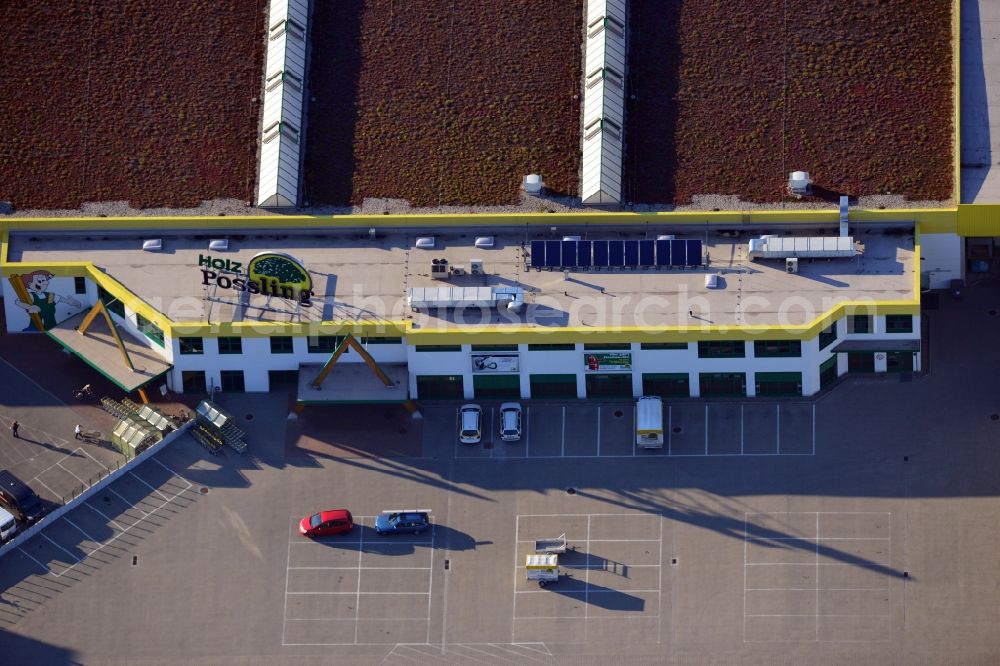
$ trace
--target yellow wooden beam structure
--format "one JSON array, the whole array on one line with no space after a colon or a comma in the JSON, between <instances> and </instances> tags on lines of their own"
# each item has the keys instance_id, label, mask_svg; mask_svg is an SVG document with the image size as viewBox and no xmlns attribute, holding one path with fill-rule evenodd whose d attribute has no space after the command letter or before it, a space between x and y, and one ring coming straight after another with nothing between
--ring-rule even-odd
<instances>
[{"instance_id":1,"label":"yellow wooden beam structure","mask_svg":"<svg viewBox=\"0 0 1000 666\"><path fill-rule=\"evenodd\" d=\"M99 313L103 314L109 328L110 332L116 343L129 370L134 371L135 369L124 344L110 315L104 305L102 300L98 298L95 304L84 318L77 330L80 335L84 335L87 329ZM148 402L143 394L143 402Z\"/></svg>"},{"instance_id":2,"label":"yellow wooden beam structure","mask_svg":"<svg viewBox=\"0 0 1000 666\"><path fill-rule=\"evenodd\" d=\"M353 348L362 358L368 367L375 373L385 386L390 387L394 386L393 382L378 366L373 358L351 334L347 334L344 339L331 355L317 376L312 382L312 386L319 389L332 370L335 364L341 355L347 351L348 347Z\"/></svg>"}]
</instances>

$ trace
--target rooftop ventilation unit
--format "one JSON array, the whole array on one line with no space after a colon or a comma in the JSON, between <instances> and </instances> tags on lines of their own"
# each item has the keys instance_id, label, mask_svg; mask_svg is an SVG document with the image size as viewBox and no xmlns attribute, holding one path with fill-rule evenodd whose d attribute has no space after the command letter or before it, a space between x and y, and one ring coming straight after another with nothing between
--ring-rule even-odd
<instances>
[{"instance_id":1,"label":"rooftop ventilation unit","mask_svg":"<svg viewBox=\"0 0 1000 666\"><path fill-rule=\"evenodd\" d=\"M799 271L799 258L786 258L786 272L790 274L797 274Z\"/></svg>"},{"instance_id":2,"label":"rooftop ventilation unit","mask_svg":"<svg viewBox=\"0 0 1000 666\"><path fill-rule=\"evenodd\" d=\"M413 310L418 312L434 309L469 308L505 309L519 313L524 307L524 294L522 289L506 287L413 287L408 289L407 304Z\"/></svg>"},{"instance_id":3,"label":"rooftop ventilation unit","mask_svg":"<svg viewBox=\"0 0 1000 666\"><path fill-rule=\"evenodd\" d=\"M149 252L158 252L162 250L162 239L156 238L158 239L148 239L143 241L142 246L142 250Z\"/></svg>"},{"instance_id":4,"label":"rooftop ventilation unit","mask_svg":"<svg viewBox=\"0 0 1000 666\"><path fill-rule=\"evenodd\" d=\"M441 280L449 278L449 268L447 259L435 259L432 260L431 271L431 278Z\"/></svg>"},{"instance_id":5,"label":"rooftop ventilation unit","mask_svg":"<svg viewBox=\"0 0 1000 666\"><path fill-rule=\"evenodd\" d=\"M524 189L527 194L538 195L540 194L543 187L543 182L541 176L536 174L530 174L524 177L523 185Z\"/></svg>"},{"instance_id":6,"label":"rooftop ventilation unit","mask_svg":"<svg viewBox=\"0 0 1000 666\"><path fill-rule=\"evenodd\" d=\"M811 183L809 173L802 171L795 171L790 174L788 185L789 192L795 196L805 196L811 194Z\"/></svg>"},{"instance_id":7,"label":"rooftop ventilation unit","mask_svg":"<svg viewBox=\"0 0 1000 666\"><path fill-rule=\"evenodd\" d=\"M495 241L495 236L480 236L475 239L475 247L479 248L490 249L494 247Z\"/></svg>"},{"instance_id":8,"label":"rooftop ventilation unit","mask_svg":"<svg viewBox=\"0 0 1000 666\"><path fill-rule=\"evenodd\" d=\"M563 242L564 241L578 241L582 240L582 237L578 235L568 235L562 237Z\"/></svg>"},{"instance_id":9,"label":"rooftop ventilation unit","mask_svg":"<svg viewBox=\"0 0 1000 666\"><path fill-rule=\"evenodd\" d=\"M782 237L773 236L751 239L749 245L749 259L817 258L852 258L858 254L853 237L847 236L825 237Z\"/></svg>"},{"instance_id":10,"label":"rooftop ventilation unit","mask_svg":"<svg viewBox=\"0 0 1000 666\"><path fill-rule=\"evenodd\" d=\"M657 241L671 241L675 239L675 235L657 235L656 238Z\"/></svg>"},{"instance_id":11,"label":"rooftop ventilation unit","mask_svg":"<svg viewBox=\"0 0 1000 666\"><path fill-rule=\"evenodd\" d=\"M427 237L419 237L416 239L415 246L421 249L434 249L436 241L434 236L429 236Z\"/></svg>"},{"instance_id":12,"label":"rooftop ventilation unit","mask_svg":"<svg viewBox=\"0 0 1000 666\"><path fill-rule=\"evenodd\" d=\"M226 251L229 249L229 239L214 239L209 241L209 250L217 252Z\"/></svg>"},{"instance_id":13,"label":"rooftop ventilation unit","mask_svg":"<svg viewBox=\"0 0 1000 666\"><path fill-rule=\"evenodd\" d=\"M484 263L482 259L470 259L470 273L473 275L485 275Z\"/></svg>"}]
</instances>

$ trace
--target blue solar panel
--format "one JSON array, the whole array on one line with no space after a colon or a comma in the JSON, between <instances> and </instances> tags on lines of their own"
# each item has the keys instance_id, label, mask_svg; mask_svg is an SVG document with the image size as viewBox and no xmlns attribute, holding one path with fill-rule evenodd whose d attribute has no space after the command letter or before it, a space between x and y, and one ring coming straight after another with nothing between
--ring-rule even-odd
<instances>
[{"instance_id":1,"label":"blue solar panel","mask_svg":"<svg viewBox=\"0 0 1000 666\"><path fill-rule=\"evenodd\" d=\"M641 266L654 266L654 240L639 240L639 259L638 264Z\"/></svg>"},{"instance_id":2,"label":"blue solar panel","mask_svg":"<svg viewBox=\"0 0 1000 666\"><path fill-rule=\"evenodd\" d=\"M611 267L620 267L625 265L624 260L624 242L620 240L612 240L608 242L608 262Z\"/></svg>"},{"instance_id":3,"label":"blue solar panel","mask_svg":"<svg viewBox=\"0 0 1000 666\"><path fill-rule=\"evenodd\" d=\"M592 264L592 253L591 255L592 241L578 241L577 258L577 265L581 267L590 267Z\"/></svg>"},{"instance_id":4,"label":"blue solar panel","mask_svg":"<svg viewBox=\"0 0 1000 666\"><path fill-rule=\"evenodd\" d=\"M635 240L624 241L624 252L625 256L624 261L625 266L633 267L639 265L639 241Z\"/></svg>"},{"instance_id":5,"label":"blue solar panel","mask_svg":"<svg viewBox=\"0 0 1000 666\"><path fill-rule=\"evenodd\" d=\"M655 240L656 252L656 266L670 266L670 261L671 245L672 241L668 240Z\"/></svg>"},{"instance_id":6,"label":"blue solar panel","mask_svg":"<svg viewBox=\"0 0 1000 666\"><path fill-rule=\"evenodd\" d=\"M702 264L702 240L686 240L687 248L687 265L694 266Z\"/></svg>"},{"instance_id":7,"label":"blue solar panel","mask_svg":"<svg viewBox=\"0 0 1000 666\"><path fill-rule=\"evenodd\" d=\"M605 267L609 266L609 241L603 240L593 241L593 265L597 267Z\"/></svg>"},{"instance_id":8,"label":"blue solar panel","mask_svg":"<svg viewBox=\"0 0 1000 666\"><path fill-rule=\"evenodd\" d=\"M670 266L686 266L686 249L687 245L685 241L674 240L671 244Z\"/></svg>"},{"instance_id":9,"label":"blue solar panel","mask_svg":"<svg viewBox=\"0 0 1000 666\"><path fill-rule=\"evenodd\" d=\"M569 241L564 240L562 243L562 267L577 267L577 241L573 240Z\"/></svg>"},{"instance_id":10,"label":"blue solar panel","mask_svg":"<svg viewBox=\"0 0 1000 666\"><path fill-rule=\"evenodd\" d=\"M545 241L539 240L532 240L530 246L530 261L532 267L540 268L545 266Z\"/></svg>"},{"instance_id":11,"label":"blue solar panel","mask_svg":"<svg viewBox=\"0 0 1000 666\"><path fill-rule=\"evenodd\" d=\"M545 241L546 245L546 267L562 267L561 250L561 241L555 240Z\"/></svg>"}]
</instances>

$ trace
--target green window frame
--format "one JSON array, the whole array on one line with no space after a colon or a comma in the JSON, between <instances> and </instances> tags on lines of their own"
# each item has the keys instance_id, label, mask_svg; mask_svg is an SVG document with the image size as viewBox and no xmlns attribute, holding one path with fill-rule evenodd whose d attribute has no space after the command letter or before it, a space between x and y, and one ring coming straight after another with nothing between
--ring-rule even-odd
<instances>
[{"instance_id":1,"label":"green window frame","mask_svg":"<svg viewBox=\"0 0 1000 666\"><path fill-rule=\"evenodd\" d=\"M852 316L848 316L847 323L848 333L853 334L866 334L874 332L873 319L871 315L854 315Z\"/></svg>"},{"instance_id":2,"label":"green window frame","mask_svg":"<svg viewBox=\"0 0 1000 666\"><path fill-rule=\"evenodd\" d=\"M161 346L164 346L164 335L163 330L144 317L140 314L136 312L136 318L137 328L147 337Z\"/></svg>"},{"instance_id":3,"label":"green window frame","mask_svg":"<svg viewBox=\"0 0 1000 666\"><path fill-rule=\"evenodd\" d=\"M290 354L294 352L294 344L292 336L272 336L269 338L270 344L270 350L271 354Z\"/></svg>"},{"instance_id":4,"label":"green window frame","mask_svg":"<svg viewBox=\"0 0 1000 666\"><path fill-rule=\"evenodd\" d=\"M689 346L687 342L652 342L650 343L641 343L639 347L643 350L687 350Z\"/></svg>"},{"instance_id":5,"label":"green window frame","mask_svg":"<svg viewBox=\"0 0 1000 666\"><path fill-rule=\"evenodd\" d=\"M794 357L801 357L801 341L797 340L756 340L754 343L754 353L755 357L760 358Z\"/></svg>"},{"instance_id":6,"label":"green window frame","mask_svg":"<svg viewBox=\"0 0 1000 666\"><path fill-rule=\"evenodd\" d=\"M548 344L528 344L528 351L574 351L576 348L575 344L571 343L552 343Z\"/></svg>"},{"instance_id":7,"label":"green window frame","mask_svg":"<svg viewBox=\"0 0 1000 666\"><path fill-rule=\"evenodd\" d=\"M461 345L415 345L415 351L420 352L461 352Z\"/></svg>"},{"instance_id":8,"label":"green window frame","mask_svg":"<svg viewBox=\"0 0 1000 666\"><path fill-rule=\"evenodd\" d=\"M820 350L824 349L831 344L837 339L837 325L835 321L819 332L818 338L819 348Z\"/></svg>"},{"instance_id":9,"label":"green window frame","mask_svg":"<svg viewBox=\"0 0 1000 666\"><path fill-rule=\"evenodd\" d=\"M337 336L322 335L318 336L307 336L307 352L312 354L315 353L331 353L336 350L343 340L345 336Z\"/></svg>"},{"instance_id":10,"label":"green window frame","mask_svg":"<svg viewBox=\"0 0 1000 666\"><path fill-rule=\"evenodd\" d=\"M518 344L473 344L471 347L471 351L476 352L514 352L518 351Z\"/></svg>"},{"instance_id":11,"label":"green window frame","mask_svg":"<svg viewBox=\"0 0 1000 666\"><path fill-rule=\"evenodd\" d=\"M179 337L179 353L182 355L196 355L204 353L204 341L202 337Z\"/></svg>"},{"instance_id":12,"label":"green window frame","mask_svg":"<svg viewBox=\"0 0 1000 666\"><path fill-rule=\"evenodd\" d=\"M741 358L745 357L745 341L741 340L736 341L726 340L721 341L698 341L698 354L699 358Z\"/></svg>"},{"instance_id":13,"label":"green window frame","mask_svg":"<svg viewBox=\"0 0 1000 666\"><path fill-rule=\"evenodd\" d=\"M75 294L86 294L86 278L78 276L74 278L74 290Z\"/></svg>"},{"instance_id":14,"label":"green window frame","mask_svg":"<svg viewBox=\"0 0 1000 666\"><path fill-rule=\"evenodd\" d=\"M586 343L584 346L584 350L603 351L627 351L631 349L631 343Z\"/></svg>"},{"instance_id":15,"label":"green window frame","mask_svg":"<svg viewBox=\"0 0 1000 666\"><path fill-rule=\"evenodd\" d=\"M366 337L361 340L364 345L373 344L402 344L403 340L402 337Z\"/></svg>"},{"instance_id":16,"label":"green window frame","mask_svg":"<svg viewBox=\"0 0 1000 666\"><path fill-rule=\"evenodd\" d=\"M913 320L912 315L885 315L886 329L886 333L913 333Z\"/></svg>"},{"instance_id":17,"label":"green window frame","mask_svg":"<svg viewBox=\"0 0 1000 666\"><path fill-rule=\"evenodd\" d=\"M242 341L240 337L236 336L224 336L218 338L218 342L219 354L242 354Z\"/></svg>"},{"instance_id":18,"label":"green window frame","mask_svg":"<svg viewBox=\"0 0 1000 666\"><path fill-rule=\"evenodd\" d=\"M98 294L100 299L104 304L106 309L110 312L115 314L122 319L126 319L124 304L119 300L101 287L98 287Z\"/></svg>"}]
</instances>

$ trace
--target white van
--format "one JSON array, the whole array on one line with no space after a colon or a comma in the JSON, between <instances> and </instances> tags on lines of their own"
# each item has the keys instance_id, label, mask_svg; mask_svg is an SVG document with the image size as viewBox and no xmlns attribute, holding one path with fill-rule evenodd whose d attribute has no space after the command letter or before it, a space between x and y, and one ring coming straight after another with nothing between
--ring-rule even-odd
<instances>
[{"instance_id":1,"label":"white van","mask_svg":"<svg viewBox=\"0 0 1000 666\"><path fill-rule=\"evenodd\" d=\"M15 518L11 513L0 507L0 543L5 542L11 538L17 533L18 529L17 523Z\"/></svg>"},{"instance_id":2,"label":"white van","mask_svg":"<svg viewBox=\"0 0 1000 666\"><path fill-rule=\"evenodd\" d=\"M664 443L663 420L663 408L661 399L657 397L643 396L637 400L635 425L636 431L636 444L642 448L662 448Z\"/></svg>"}]
</instances>

